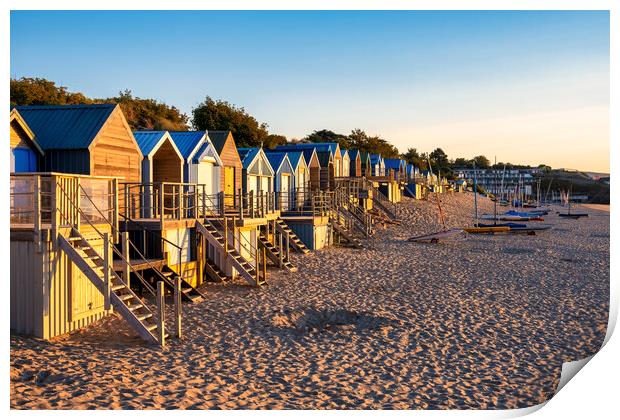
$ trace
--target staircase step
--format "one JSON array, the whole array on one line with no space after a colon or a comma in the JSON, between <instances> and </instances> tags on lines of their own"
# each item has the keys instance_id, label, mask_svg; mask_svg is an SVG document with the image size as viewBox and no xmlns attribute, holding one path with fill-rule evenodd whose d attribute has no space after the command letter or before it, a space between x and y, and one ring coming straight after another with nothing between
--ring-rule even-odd
<instances>
[{"instance_id":1,"label":"staircase step","mask_svg":"<svg viewBox=\"0 0 620 420\"><path fill-rule=\"evenodd\" d=\"M133 312L134 311L141 308L145 307L142 303L138 303L140 304L128 305L129 310Z\"/></svg>"},{"instance_id":2,"label":"staircase step","mask_svg":"<svg viewBox=\"0 0 620 420\"><path fill-rule=\"evenodd\" d=\"M142 314L136 315L136 317L139 321L143 321L153 317L153 315L152 313L148 313L146 314Z\"/></svg>"},{"instance_id":3,"label":"staircase step","mask_svg":"<svg viewBox=\"0 0 620 420\"><path fill-rule=\"evenodd\" d=\"M122 284L123 285L119 285L113 286L112 285L111 290L115 292L121 290L126 289L126 285Z\"/></svg>"},{"instance_id":4,"label":"staircase step","mask_svg":"<svg viewBox=\"0 0 620 420\"><path fill-rule=\"evenodd\" d=\"M135 296L132 294L122 294L124 295L119 295L119 299L121 299L123 301L129 300L134 298Z\"/></svg>"}]
</instances>

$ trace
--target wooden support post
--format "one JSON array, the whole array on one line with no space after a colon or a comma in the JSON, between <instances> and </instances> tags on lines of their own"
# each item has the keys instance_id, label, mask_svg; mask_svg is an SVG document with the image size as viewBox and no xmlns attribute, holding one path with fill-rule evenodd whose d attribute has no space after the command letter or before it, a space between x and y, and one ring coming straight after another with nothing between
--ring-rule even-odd
<instances>
[{"instance_id":1,"label":"wooden support post","mask_svg":"<svg viewBox=\"0 0 620 420\"><path fill-rule=\"evenodd\" d=\"M41 237L40 233L41 229L41 213L40 180L40 176L36 174L33 178L33 219L33 229L34 241L36 252L42 252L41 245Z\"/></svg>"},{"instance_id":2,"label":"wooden support post","mask_svg":"<svg viewBox=\"0 0 620 420\"><path fill-rule=\"evenodd\" d=\"M228 252L228 229L227 220L225 216L223 219L224 237L224 243L225 241L224 248L225 252Z\"/></svg>"},{"instance_id":3,"label":"wooden support post","mask_svg":"<svg viewBox=\"0 0 620 420\"><path fill-rule=\"evenodd\" d=\"M183 249L184 248L180 247L178 249L178 260L177 273L180 275L182 275L182 253Z\"/></svg>"},{"instance_id":4,"label":"wooden support post","mask_svg":"<svg viewBox=\"0 0 620 420\"><path fill-rule=\"evenodd\" d=\"M235 221L235 217L233 217L232 220L232 243L233 249L236 249L236 239L235 241L236 234L235 236L236 231L235 226L236 226ZM239 238L239 243L241 242Z\"/></svg>"},{"instance_id":5,"label":"wooden support post","mask_svg":"<svg viewBox=\"0 0 620 420\"><path fill-rule=\"evenodd\" d=\"M260 286L260 252L258 246L257 246L255 250L255 256L254 260L255 264L255 278L256 286Z\"/></svg>"},{"instance_id":6,"label":"wooden support post","mask_svg":"<svg viewBox=\"0 0 620 420\"><path fill-rule=\"evenodd\" d=\"M238 200L239 216L240 220L243 220L243 200L242 191L240 188L238 191Z\"/></svg>"},{"instance_id":7,"label":"wooden support post","mask_svg":"<svg viewBox=\"0 0 620 420\"><path fill-rule=\"evenodd\" d=\"M254 191L249 191L248 195L249 203L249 210L250 218L254 218Z\"/></svg>"},{"instance_id":8,"label":"wooden support post","mask_svg":"<svg viewBox=\"0 0 620 420\"><path fill-rule=\"evenodd\" d=\"M130 259L129 254L129 232L122 232L121 237L121 241L123 261L123 279L129 289L130 286L130 267L129 263Z\"/></svg>"},{"instance_id":9,"label":"wooden support post","mask_svg":"<svg viewBox=\"0 0 620 420\"><path fill-rule=\"evenodd\" d=\"M174 293L175 315L175 336L180 339L182 335L182 329L181 325L182 317L182 310L181 303L182 299L181 288L181 278L177 276L174 280Z\"/></svg>"},{"instance_id":10,"label":"wooden support post","mask_svg":"<svg viewBox=\"0 0 620 420\"><path fill-rule=\"evenodd\" d=\"M177 186L178 202L178 210L177 219L180 220L183 218L183 207L184 209L183 202L183 197L184 193L183 192L183 188L182 184L178 184Z\"/></svg>"},{"instance_id":11,"label":"wooden support post","mask_svg":"<svg viewBox=\"0 0 620 420\"><path fill-rule=\"evenodd\" d=\"M159 201L158 205L159 215L161 226L162 230L164 226L164 195L165 185L164 183L160 183L159 196Z\"/></svg>"},{"instance_id":12,"label":"wooden support post","mask_svg":"<svg viewBox=\"0 0 620 420\"><path fill-rule=\"evenodd\" d=\"M290 242L290 236L288 232L287 231L285 238L285 244L286 260L289 261L290 261L290 247L289 249Z\"/></svg>"},{"instance_id":13,"label":"wooden support post","mask_svg":"<svg viewBox=\"0 0 620 420\"><path fill-rule=\"evenodd\" d=\"M201 185L202 189L202 216L203 218L206 217L207 213L206 206L206 195L204 185Z\"/></svg>"},{"instance_id":14,"label":"wooden support post","mask_svg":"<svg viewBox=\"0 0 620 420\"><path fill-rule=\"evenodd\" d=\"M161 280L157 282L157 295L156 299L157 305L157 325L158 341L162 348L165 344L165 312L164 289L164 284Z\"/></svg>"},{"instance_id":15,"label":"wooden support post","mask_svg":"<svg viewBox=\"0 0 620 420\"><path fill-rule=\"evenodd\" d=\"M104 299L104 306L105 310L110 310L111 306L111 300L110 298L111 290L110 271L109 266L111 261L110 254L110 246L109 235L107 232L103 234L103 272L104 292L105 290Z\"/></svg>"},{"instance_id":16,"label":"wooden support post","mask_svg":"<svg viewBox=\"0 0 620 420\"><path fill-rule=\"evenodd\" d=\"M74 205L75 203L74 212L75 215L74 224L78 231L80 231L80 218L81 198L80 187L81 177L80 179L79 177L75 179L75 192Z\"/></svg>"},{"instance_id":17,"label":"wooden support post","mask_svg":"<svg viewBox=\"0 0 620 420\"><path fill-rule=\"evenodd\" d=\"M278 239L279 257L279 268L283 268L284 249L283 248L283 237L282 233L280 233L277 235Z\"/></svg>"},{"instance_id":18,"label":"wooden support post","mask_svg":"<svg viewBox=\"0 0 620 420\"><path fill-rule=\"evenodd\" d=\"M113 178L111 187L113 196L112 198L113 218L113 223L115 235L114 243L118 243L119 239L119 214L118 191L118 178Z\"/></svg>"},{"instance_id":19,"label":"wooden support post","mask_svg":"<svg viewBox=\"0 0 620 420\"><path fill-rule=\"evenodd\" d=\"M265 281L266 277L266 272L267 260L266 253L266 249L263 245L262 250L262 270L263 278ZM257 270L258 272L258 268L257 266Z\"/></svg>"}]
</instances>

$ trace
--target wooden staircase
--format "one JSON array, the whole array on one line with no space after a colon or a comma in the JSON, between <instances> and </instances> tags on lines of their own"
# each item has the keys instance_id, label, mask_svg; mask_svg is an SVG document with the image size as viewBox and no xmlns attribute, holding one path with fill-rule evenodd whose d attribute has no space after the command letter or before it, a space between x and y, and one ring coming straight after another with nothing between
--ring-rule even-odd
<instances>
[{"instance_id":1,"label":"wooden staircase","mask_svg":"<svg viewBox=\"0 0 620 420\"><path fill-rule=\"evenodd\" d=\"M127 285L108 263L109 289L109 302L114 308L143 339L150 343L158 343L158 325L155 315L146 305ZM59 246L69 258L95 286L105 297L108 291L105 280L104 267L104 260L81 234L76 229L72 229L70 236L66 237L59 233L57 239ZM169 336L164 332L164 337Z\"/></svg>"},{"instance_id":2,"label":"wooden staircase","mask_svg":"<svg viewBox=\"0 0 620 420\"><path fill-rule=\"evenodd\" d=\"M355 237L355 235L340 222L337 217L330 217L330 221L334 230L341 238L345 239L350 246L357 249L362 249L363 245L360 240Z\"/></svg>"},{"instance_id":3,"label":"wooden staircase","mask_svg":"<svg viewBox=\"0 0 620 420\"><path fill-rule=\"evenodd\" d=\"M164 265L160 271L161 275L157 277L162 279L169 290L174 290L174 278L181 278L181 294L183 299L192 303L199 302L205 299L205 295L196 289L181 276L168 265Z\"/></svg>"},{"instance_id":4,"label":"wooden staircase","mask_svg":"<svg viewBox=\"0 0 620 420\"><path fill-rule=\"evenodd\" d=\"M242 256L236 249L227 249L226 241L218 229L210 221L205 219L205 222L196 221L196 228L201 234L207 238L209 242L217 246L220 250L224 251L233 266L237 271L250 285L259 286L266 284L266 279L260 277L260 273L257 271L258 267L253 267L247 259Z\"/></svg>"},{"instance_id":5,"label":"wooden staircase","mask_svg":"<svg viewBox=\"0 0 620 420\"><path fill-rule=\"evenodd\" d=\"M207 257L205 255L204 267L206 273L211 282L221 283L226 281L227 277L223 271L217 266L217 264Z\"/></svg>"},{"instance_id":6,"label":"wooden staircase","mask_svg":"<svg viewBox=\"0 0 620 420\"><path fill-rule=\"evenodd\" d=\"M266 250L266 254L269 259L274 263L280 267L280 258L282 258L282 267L291 272L296 272L297 269L281 250L271 243L265 235L261 233L259 240L262 244Z\"/></svg>"},{"instance_id":7,"label":"wooden staircase","mask_svg":"<svg viewBox=\"0 0 620 420\"><path fill-rule=\"evenodd\" d=\"M395 222L401 223L400 222L394 212L387 207L392 203L388 204L389 201L385 195L379 191L377 187L372 187L373 193L373 205L378 208L391 219Z\"/></svg>"},{"instance_id":8,"label":"wooden staircase","mask_svg":"<svg viewBox=\"0 0 620 420\"><path fill-rule=\"evenodd\" d=\"M276 224L276 229L285 235L288 234L290 243L293 249L304 254L311 252L290 227L286 223L283 219L279 218L275 220Z\"/></svg>"}]
</instances>

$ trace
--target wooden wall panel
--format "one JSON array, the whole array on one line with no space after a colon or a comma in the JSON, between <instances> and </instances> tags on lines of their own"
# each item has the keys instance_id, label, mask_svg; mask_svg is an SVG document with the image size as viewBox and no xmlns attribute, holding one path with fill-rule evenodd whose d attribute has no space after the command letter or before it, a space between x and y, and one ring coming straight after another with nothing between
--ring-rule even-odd
<instances>
[{"instance_id":1,"label":"wooden wall panel","mask_svg":"<svg viewBox=\"0 0 620 420\"><path fill-rule=\"evenodd\" d=\"M91 160L90 166L91 170L91 175L104 176L116 176L123 177L125 181L137 182L141 182L141 167L142 155L131 133L126 127L126 123L119 107L110 116L95 140L91 146L90 152Z\"/></svg>"},{"instance_id":2,"label":"wooden wall panel","mask_svg":"<svg viewBox=\"0 0 620 420\"><path fill-rule=\"evenodd\" d=\"M153 156L152 168L153 172L153 182L183 182L182 177L182 167L183 163L181 158L178 155L168 140L166 141Z\"/></svg>"}]
</instances>

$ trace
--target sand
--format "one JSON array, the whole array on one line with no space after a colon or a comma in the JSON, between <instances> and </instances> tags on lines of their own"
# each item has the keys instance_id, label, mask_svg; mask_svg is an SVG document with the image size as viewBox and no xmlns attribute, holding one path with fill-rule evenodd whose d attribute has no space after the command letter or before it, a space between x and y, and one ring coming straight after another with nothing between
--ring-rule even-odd
<instances>
[{"instance_id":1,"label":"sand","mask_svg":"<svg viewBox=\"0 0 620 420\"><path fill-rule=\"evenodd\" d=\"M589 356L599 349L606 331L609 296L609 212L589 208L590 218L566 221L553 213L545 218L555 229L535 236L463 236L450 243L420 244L405 242L408 237L438 230L436 203L405 199L398 209L403 225L380 228L361 251L334 247L293 258L300 271L291 274L271 269L268 286L258 290L238 284L208 284L203 289L208 297L205 302L184 305L184 339L168 341L166 349L144 345L119 317L113 316L73 334L51 342L11 335L11 408L83 409L87 408L302 409L424 409L517 408L539 404L552 396L557 385L562 362ZM472 194L455 194L441 197L448 228L472 222ZM480 201L480 213L493 211L491 201Z\"/></svg>"}]
</instances>

